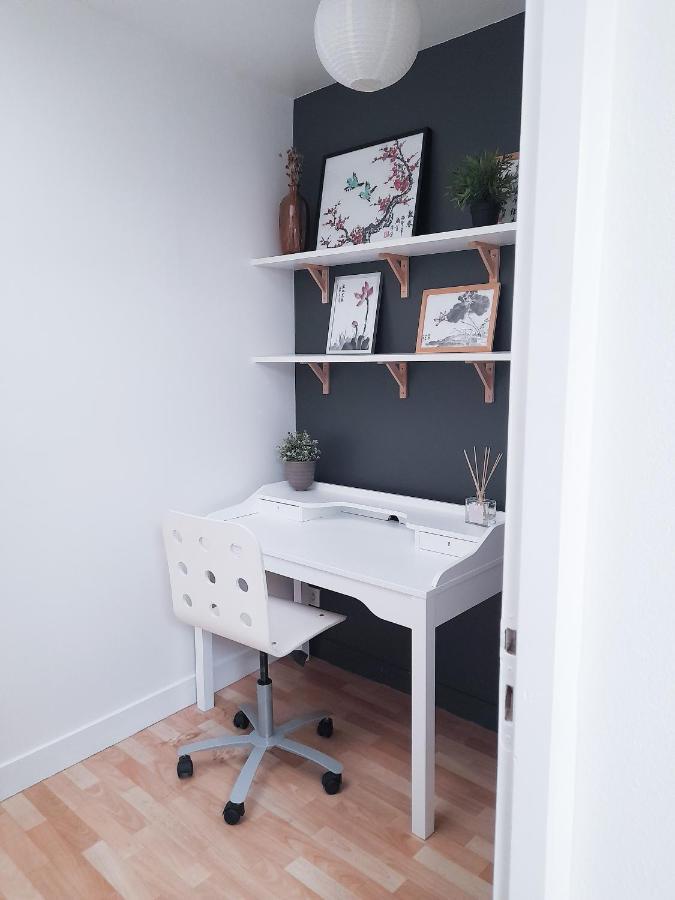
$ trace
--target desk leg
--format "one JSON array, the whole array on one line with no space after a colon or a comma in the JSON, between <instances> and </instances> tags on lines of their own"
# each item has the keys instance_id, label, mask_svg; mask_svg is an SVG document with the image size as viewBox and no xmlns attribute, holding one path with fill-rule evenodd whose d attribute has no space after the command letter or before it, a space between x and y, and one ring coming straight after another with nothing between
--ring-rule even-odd
<instances>
[{"instance_id":1,"label":"desk leg","mask_svg":"<svg viewBox=\"0 0 675 900\"><path fill-rule=\"evenodd\" d=\"M424 840L434 832L435 781L435 629L431 613L427 610L419 623L412 627L412 773L411 790L412 812L412 832Z\"/></svg>"},{"instance_id":2,"label":"desk leg","mask_svg":"<svg viewBox=\"0 0 675 900\"><path fill-rule=\"evenodd\" d=\"M208 711L214 707L214 692L212 646L212 633L195 626L194 632L195 644L195 656L197 703L199 710Z\"/></svg>"},{"instance_id":3,"label":"desk leg","mask_svg":"<svg viewBox=\"0 0 675 900\"><path fill-rule=\"evenodd\" d=\"M293 596L294 602L303 604L302 587L303 582L297 579L293 579ZM309 642L305 642L301 647L301 648L307 655L309 658Z\"/></svg>"}]
</instances>

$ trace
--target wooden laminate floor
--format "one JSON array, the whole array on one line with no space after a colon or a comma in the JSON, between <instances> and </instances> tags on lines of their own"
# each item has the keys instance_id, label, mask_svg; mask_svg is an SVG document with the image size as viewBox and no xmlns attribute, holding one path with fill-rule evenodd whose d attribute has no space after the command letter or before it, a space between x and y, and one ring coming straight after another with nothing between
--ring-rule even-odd
<instances>
[{"instance_id":1,"label":"wooden laminate floor","mask_svg":"<svg viewBox=\"0 0 675 900\"><path fill-rule=\"evenodd\" d=\"M409 697L313 659L304 670L287 661L273 665L275 716L280 722L311 708L332 708L336 730L330 742L317 736L312 725L296 732L297 739L327 750L344 763L343 792L333 797L323 793L318 767L275 749L266 755L247 801L245 818L235 827L225 825L221 812L246 751L232 750L194 754L195 777L184 781L177 780L175 746L196 737L234 731L231 720L240 702L255 700L255 675L218 693L216 709L202 714L194 705L3 802L0 806L0 895L9 898L171 898L381 898L491 897L497 735L439 710L437 714L437 831L426 843L409 834Z\"/></svg>"}]
</instances>

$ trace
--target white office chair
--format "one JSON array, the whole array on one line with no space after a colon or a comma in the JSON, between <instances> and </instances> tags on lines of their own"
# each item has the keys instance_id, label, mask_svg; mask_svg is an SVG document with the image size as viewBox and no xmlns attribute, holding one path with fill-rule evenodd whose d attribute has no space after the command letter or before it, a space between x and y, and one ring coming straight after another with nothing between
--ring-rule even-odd
<instances>
[{"instance_id":1,"label":"white office chair","mask_svg":"<svg viewBox=\"0 0 675 900\"><path fill-rule=\"evenodd\" d=\"M281 657L293 652L310 639L344 620L342 615L268 595L261 551L255 535L243 525L174 512L170 512L164 524L164 537L169 569L174 613L182 621L256 649L260 652L260 675L257 685L257 708L243 707L234 716L234 726L243 729L254 726L247 735L227 735L179 747L178 778L192 777L193 765L189 753L232 746L251 746L252 750L237 779L223 813L227 824L237 824L245 812L244 801L266 750L278 747L317 763L326 769L321 781L328 795L340 791L342 765L330 756L289 739L289 734L303 725L318 720L318 734L324 737L331 737L333 724L326 711L313 712L275 727L273 719L272 682L268 674L268 654Z\"/></svg>"}]
</instances>

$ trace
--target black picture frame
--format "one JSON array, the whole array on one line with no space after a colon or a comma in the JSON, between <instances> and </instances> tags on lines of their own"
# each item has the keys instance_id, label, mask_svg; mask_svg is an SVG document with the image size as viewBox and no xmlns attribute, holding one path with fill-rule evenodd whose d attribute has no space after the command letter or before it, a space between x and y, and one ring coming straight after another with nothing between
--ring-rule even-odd
<instances>
[{"instance_id":1,"label":"black picture frame","mask_svg":"<svg viewBox=\"0 0 675 900\"><path fill-rule=\"evenodd\" d=\"M420 160L417 190L413 215L412 236L416 235L419 221L419 210L421 194L424 188L424 181L431 138L431 129L427 126L394 135L391 135L381 139L368 141L361 144L325 154L322 161L318 195L316 207L316 226L314 232L314 245L316 249L321 249L319 245L319 235L321 227L322 205L326 166L328 161L334 158L369 148L378 149L380 146L396 140L422 135L422 145L420 153ZM350 242L347 246L356 246Z\"/></svg>"}]
</instances>

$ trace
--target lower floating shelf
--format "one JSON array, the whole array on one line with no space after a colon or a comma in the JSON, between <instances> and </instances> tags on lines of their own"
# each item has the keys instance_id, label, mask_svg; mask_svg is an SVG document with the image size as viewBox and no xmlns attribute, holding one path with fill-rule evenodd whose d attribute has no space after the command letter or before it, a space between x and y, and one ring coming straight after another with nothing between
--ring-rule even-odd
<instances>
[{"instance_id":1,"label":"lower floating shelf","mask_svg":"<svg viewBox=\"0 0 675 900\"><path fill-rule=\"evenodd\" d=\"M407 363L463 363L473 365L481 381L484 391L484 401L491 404L494 400L495 363L511 361L511 352L504 352L446 353L357 354L313 355L289 355L254 357L252 362L264 364L308 364L321 383L324 395L330 394L330 365L352 363L385 365L398 385L400 399L407 398Z\"/></svg>"}]
</instances>

